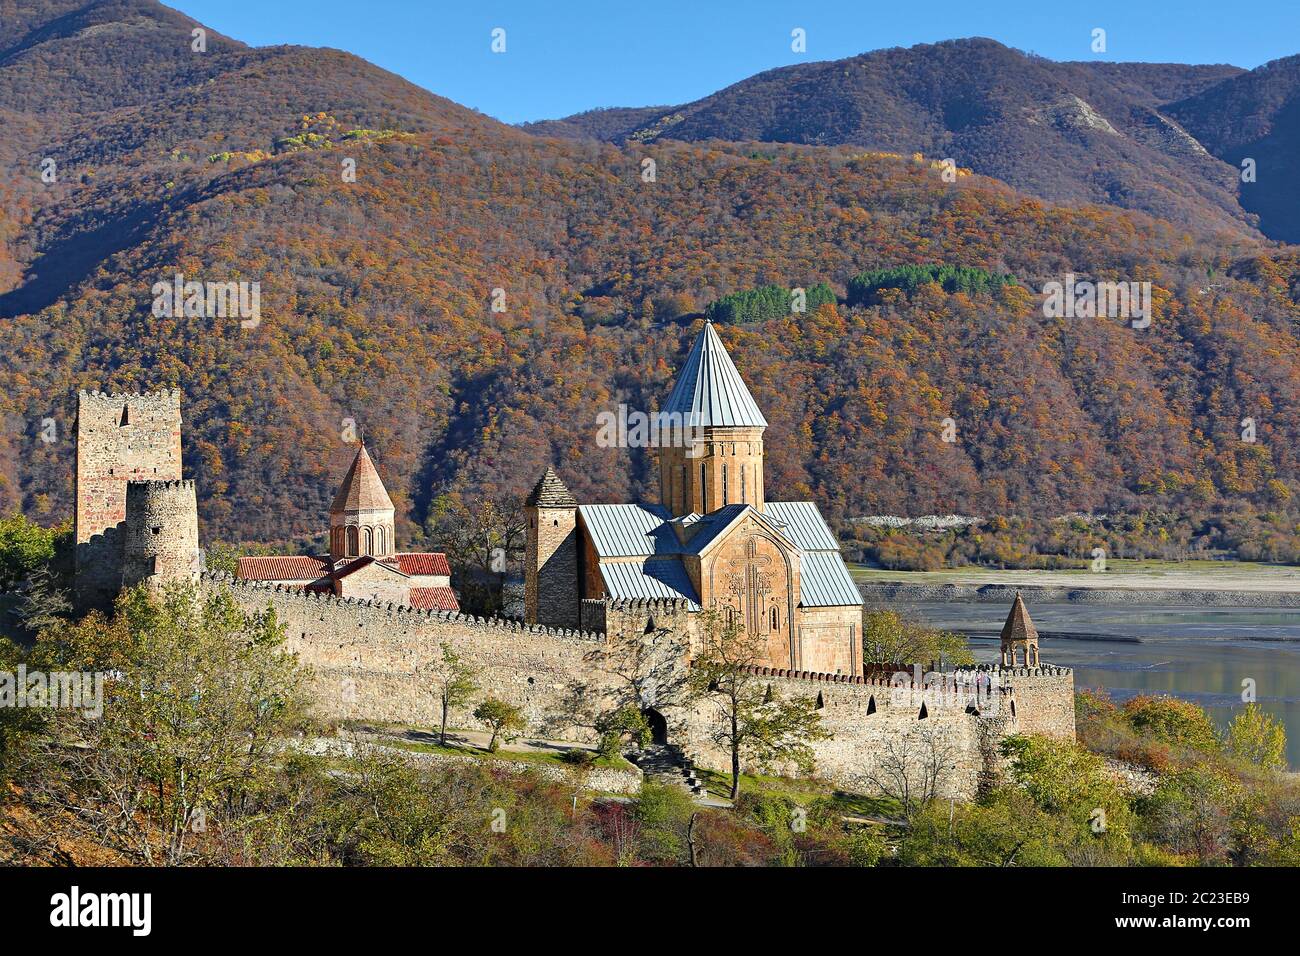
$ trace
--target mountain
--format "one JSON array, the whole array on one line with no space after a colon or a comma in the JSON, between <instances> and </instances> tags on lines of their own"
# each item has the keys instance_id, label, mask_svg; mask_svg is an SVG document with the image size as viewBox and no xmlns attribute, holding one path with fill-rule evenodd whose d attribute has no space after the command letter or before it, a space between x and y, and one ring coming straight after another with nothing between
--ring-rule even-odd
<instances>
[{"instance_id":1,"label":"mountain","mask_svg":"<svg viewBox=\"0 0 1300 956\"><path fill-rule=\"evenodd\" d=\"M1252 234L1256 220L1237 203L1237 171L1208 151L1162 108L1173 100L1183 101L1243 72L1237 67L1160 64L1060 63L1016 51L989 39L976 38L877 51L842 60L797 65L766 71L690 104L666 108L604 110L523 127L539 135L582 136L618 143L647 143L667 138L697 142L715 140L844 145L948 159L1050 202L1104 202L1146 212L1191 227Z\"/></svg>"},{"instance_id":2,"label":"mountain","mask_svg":"<svg viewBox=\"0 0 1300 956\"><path fill-rule=\"evenodd\" d=\"M765 284L828 286L842 297L859 272L928 263L1016 277L1016 283L967 292L929 283L720 330L767 419L767 488L772 497L816 498L833 521L870 513L1060 514L1074 509L1268 515L1283 550L1300 524L1300 257L1262 241L1221 205L1218 233L1104 205L1051 205L995 179L969 174L950 184L928 160L854 147L660 139L630 145L536 135L481 116L343 52L287 46L254 49L210 33L206 53L191 51L192 21L148 0L25 3L21 20L0 0L0 160L11 172L0 183L0 506L49 519L70 513L74 451L69 439L77 389L183 388L186 475L198 479L204 540L276 542L317 536L360 426L399 513L399 536L412 543L448 494L522 497L550 463L582 501L630 500L655 494L652 452L599 446L596 414L623 405L649 411L663 401L708 303ZM1045 319L1038 289L1067 275L1153 283L1154 321L1145 331L1115 320ZM260 283L261 322L154 315L152 286L180 274L191 281ZM1200 96L1214 77L1194 68L1072 69L1134 100ZM1167 154L1152 146L1123 146L1134 163ZM57 182L42 181L43 159L56 160ZM1257 440L1242 441L1240 421L1253 418ZM653 183L641 176L647 155L658 164ZM1012 111L1011 93L984 96ZM941 440L949 417L959 440Z\"/></svg>"},{"instance_id":3,"label":"mountain","mask_svg":"<svg viewBox=\"0 0 1300 956\"><path fill-rule=\"evenodd\" d=\"M1294 243L1300 241L1300 186L1296 185L1300 152L1300 55L1267 63L1253 71L1232 77L1169 105L1166 110L1214 154L1239 169L1243 160L1254 159L1256 179L1242 184L1241 205L1259 217L1261 229L1271 237Z\"/></svg>"}]
</instances>

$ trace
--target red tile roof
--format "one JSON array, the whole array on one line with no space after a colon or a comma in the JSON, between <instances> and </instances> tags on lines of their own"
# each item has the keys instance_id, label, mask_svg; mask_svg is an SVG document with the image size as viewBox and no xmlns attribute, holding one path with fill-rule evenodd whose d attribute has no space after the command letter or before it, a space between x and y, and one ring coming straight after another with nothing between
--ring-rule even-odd
<instances>
[{"instance_id":1,"label":"red tile roof","mask_svg":"<svg viewBox=\"0 0 1300 956\"><path fill-rule=\"evenodd\" d=\"M301 556L251 556L237 558L237 575L240 579L266 581L313 580L323 575L327 571L328 560L317 557L305 555Z\"/></svg>"},{"instance_id":2,"label":"red tile roof","mask_svg":"<svg viewBox=\"0 0 1300 956\"><path fill-rule=\"evenodd\" d=\"M394 506L385 489L367 449L362 443L330 508L331 514L346 512L381 510L393 511Z\"/></svg>"},{"instance_id":3,"label":"red tile roof","mask_svg":"<svg viewBox=\"0 0 1300 956\"><path fill-rule=\"evenodd\" d=\"M446 556L442 553L400 553L396 555L399 570L408 575L433 575L450 576L451 572Z\"/></svg>"},{"instance_id":4,"label":"red tile roof","mask_svg":"<svg viewBox=\"0 0 1300 956\"><path fill-rule=\"evenodd\" d=\"M449 587L434 587L430 588L410 588L409 604L413 607L426 610L431 609L450 611L460 611L459 605L453 590Z\"/></svg>"}]
</instances>

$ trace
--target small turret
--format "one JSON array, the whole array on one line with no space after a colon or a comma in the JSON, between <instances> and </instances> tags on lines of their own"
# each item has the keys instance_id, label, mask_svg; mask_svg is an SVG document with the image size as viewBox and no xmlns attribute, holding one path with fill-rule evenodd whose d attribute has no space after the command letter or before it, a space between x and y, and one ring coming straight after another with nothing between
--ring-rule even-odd
<instances>
[{"instance_id":1,"label":"small turret","mask_svg":"<svg viewBox=\"0 0 1300 956\"><path fill-rule=\"evenodd\" d=\"M528 623L567 628L579 628L581 606L578 569L578 546L576 526L577 501L552 468L548 467L525 501L527 525L525 560L525 618Z\"/></svg>"},{"instance_id":2,"label":"small turret","mask_svg":"<svg viewBox=\"0 0 1300 956\"><path fill-rule=\"evenodd\" d=\"M1010 612L1001 632L1001 665L1006 666L1015 666L1019 664L1032 667L1039 667L1039 637L1035 626L1030 617L1021 595L1017 592Z\"/></svg>"},{"instance_id":3,"label":"small turret","mask_svg":"<svg viewBox=\"0 0 1300 956\"><path fill-rule=\"evenodd\" d=\"M128 588L147 582L151 587L176 580L194 580L202 570L202 556L199 549L196 492L194 480L129 481L126 487L126 513L122 563L122 587Z\"/></svg>"}]
</instances>

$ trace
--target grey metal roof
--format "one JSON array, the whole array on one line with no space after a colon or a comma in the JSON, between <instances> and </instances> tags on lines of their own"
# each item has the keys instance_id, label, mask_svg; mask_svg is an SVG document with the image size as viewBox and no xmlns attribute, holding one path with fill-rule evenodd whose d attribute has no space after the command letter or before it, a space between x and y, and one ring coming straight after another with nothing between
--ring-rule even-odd
<instances>
[{"instance_id":1,"label":"grey metal roof","mask_svg":"<svg viewBox=\"0 0 1300 956\"><path fill-rule=\"evenodd\" d=\"M862 596L842 559L837 541L814 502L805 501L787 502L767 502L763 505L765 516L782 525L785 532L802 551L801 604L806 607L862 605Z\"/></svg>"},{"instance_id":2,"label":"grey metal roof","mask_svg":"<svg viewBox=\"0 0 1300 956\"><path fill-rule=\"evenodd\" d=\"M821 550L839 550L838 542L821 515L815 503L808 501L780 502L766 501L764 505L764 515L785 525L785 532L797 546L806 551Z\"/></svg>"},{"instance_id":3,"label":"grey metal roof","mask_svg":"<svg viewBox=\"0 0 1300 956\"><path fill-rule=\"evenodd\" d=\"M745 513L751 513L762 524L773 530L781 537L798 546L788 532L788 528L783 524L758 511L752 505L735 503L718 509L700 518L696 525L696 529L683 547L685 553L700 554L715 540L737 521Z\"/></svg>"},{"instance_id":4,"label":"grey metal roof","mask_svg":"<svg viewBox=\"0 0 1300 956\"><path fill-rule=\"evenodd\" d=\"M680 598L688 601L691 610L700 610L698 597L680 558L669 558L638 561L616 561L600 562L599 569L607 592L613 598Z\"/></svg>"},{"instance_id":5,"label":"grey metal roof","mask_svg":"<svg viewBox=\"0 0 1300 956\"><path fill-rule=\"evenodd\" d=\"M679 413L685 426L767 426L767 422L758 408L711 323L706 323L679 373L673 389L661 412Z\"/></svg>"},{"instance_id":6,"label":"grey metal roof","mask_svg":"<svg viewBox=\"0 0 1300 956\"><path fill-rule=\"evenodd\" d=\"M642 504L585 504L579 506L578 511L590 535L597 555L601 557L639 557L680 553L676 535L666 523L670 516L669 512L661 506Z\"/></svg>"},{"instance_id":7,"label":"grey metal roof","mask_svg":"<svg viewBox=\"0 0 1300 956\"><path fill-rule=\"evenodd\" d=\"M802 557L801 572L801 606L808 607L862 605L863 599L838 551L805 551Z\"/></svg>"},{"instance_id":8,"label":"grey metal roof","mask_svg":"<svg viewBox=\"0 0 1300 956\"><path fill-rule=\"evenodd\" d=\"M683 548L671 526L667 510L658 505L634 504L579 505L578 510L600 559L599 569L607 591L614 598L685 598L698 610L698 597L681 560L682 553L698 553L750 505L731 505L698 519L701 528ZM801 605L807 607L862 605L862 598L840 556L836 540L813 502L767 502L761 518L773 524L801 550ZM630 558L641 560L604 560Z\"/></svg>"}]
</instances>

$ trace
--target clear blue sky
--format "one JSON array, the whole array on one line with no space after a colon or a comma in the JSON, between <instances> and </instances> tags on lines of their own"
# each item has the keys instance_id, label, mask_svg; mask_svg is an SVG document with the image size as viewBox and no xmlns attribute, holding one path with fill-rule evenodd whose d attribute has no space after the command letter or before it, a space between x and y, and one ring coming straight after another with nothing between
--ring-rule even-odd
<instances>
[{"instance_id":1,"label":"clear blue sky","mask_svg":"<svg viewBox=\"0 0 1300 956\"><path fill-rule=\"evenodd\" d=\"M169 4L226 35L256 46L287 43L343 48L434 92L508 122L557 117L597 107L677 104L695 99L763 70L794 63L841 58L874 49L982 35L1054 59L1205 63L1230 63L1247 68L1300 52L1300 3L1295 0L1183 0L1035 0L806 0L800 3L765 0L530 0L479 3L474 0L169 0ZM498 26L506 31L506 53L491 53L491 31ZM807 53L791 52L791 30L806 30ZM1106 29L1107 53L1091 51L1093 28Z\"/></svg>"}]
</instances>

